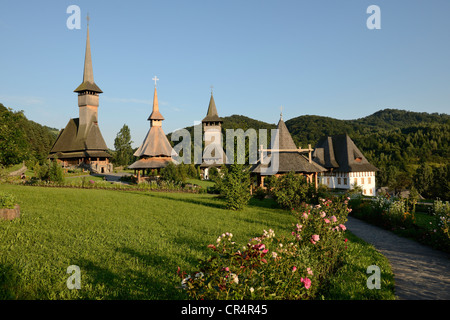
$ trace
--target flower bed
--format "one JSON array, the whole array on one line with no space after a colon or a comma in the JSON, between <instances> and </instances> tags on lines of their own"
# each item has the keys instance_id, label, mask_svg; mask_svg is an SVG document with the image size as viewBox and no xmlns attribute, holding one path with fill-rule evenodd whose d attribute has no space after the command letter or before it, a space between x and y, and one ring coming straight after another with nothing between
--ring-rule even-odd
<instances>
[{"instance_id":1,"label":"flower bed","mask_svg":"<svg viewBox=\"0 0 450 320\"><path fill-rule=\"evenodd\" d=\"M383 195L379 195L371 201L352 200L351 207L354 209L352 215L358 218L406 237L412 238L420 242L446 252L450 252L450 203L446 201L435 200L429 211L421 213L415 211L415 203L408 201L408 199L397 199ZM428 223L419 223L420 218Z\"/></svg>"}]
</instances>

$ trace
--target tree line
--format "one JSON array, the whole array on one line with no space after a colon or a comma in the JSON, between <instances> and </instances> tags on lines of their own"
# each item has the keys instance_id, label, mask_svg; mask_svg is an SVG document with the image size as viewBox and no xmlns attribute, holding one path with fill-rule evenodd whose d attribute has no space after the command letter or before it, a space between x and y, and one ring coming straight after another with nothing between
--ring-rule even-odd
<instances>
[{"instance_id":1,"label":"tree line","mask_svg":"<svg viewBox=\"0 0 450 320\"><path fill-rule=\"evenodd\" d=\"M27 119L22 111L14 111L0 103L0 164L4 166L9 166L23 162L34 163L38 162L42 164L45 161L58 133L57 129L46 127Z\"/></svg>"}]
</instances>

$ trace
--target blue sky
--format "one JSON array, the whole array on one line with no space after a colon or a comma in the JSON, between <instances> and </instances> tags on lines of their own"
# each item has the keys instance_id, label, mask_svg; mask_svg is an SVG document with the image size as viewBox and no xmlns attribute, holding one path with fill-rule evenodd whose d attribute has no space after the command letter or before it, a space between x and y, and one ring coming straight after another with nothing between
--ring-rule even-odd
<instances>
[{"instance_id":1,"label":"blue sky","mask_svg":"<svg viewBox=\"0 0 450 320\"><path fill-rule=\"evenodd\" d=\"M15 110L23 110L28 119L59 129L64 128L70 118L78 117L77 97L73 90L82 82L86 31L86 13L90 14L90 36L95 83L105 92L100 97L99 124L108 147L113 148L114 137L125 123L130 127L134 146L139 146L148 131L155 74L160 79L157 86L160 110L164 117L163 128L166 133L191 125L205 117L210 97L210 86L214 85L214 96L220 117L238 114L276 124L282 104L284 120L307 114L319 115L342 119L355 119L369 115L381 109L392 108L423 112L450 113L450 0L413 1L315 0L299 1L234 0L78 1L0 1L0 102ZM381 30L369 30L365 24L370 15L366 11L370 5L378 5L381 10ZM70 15L66 11L71 4L81 8L81 29L69 30L65 24Z\"/></svg>"}]
</instances>

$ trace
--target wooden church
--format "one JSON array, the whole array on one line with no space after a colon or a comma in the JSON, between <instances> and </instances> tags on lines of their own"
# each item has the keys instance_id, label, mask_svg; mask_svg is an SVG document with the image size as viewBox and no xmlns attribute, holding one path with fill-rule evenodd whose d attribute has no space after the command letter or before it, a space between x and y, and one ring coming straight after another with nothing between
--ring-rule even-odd
<instances>
[{"instance_id":1,"label":"wooden church","mask_svg":"<svg viewBox=\"0 0 450 320\"><path fill-rule=\"evenodd\" d=\"M162 128L162 122L164 118L160 112L159 108L156 85L156 81L159 80L156 76L152 79L155 81L155 85L152 112L147 120L150 121L150 128L143 142L133 155L139 159L132 164L128 168L134 170L138 182L140 182L145 174L149 174L153 170L158 171L162 168L166 167L170 162L174 162L172 156L177 156L166 136Z\"/></svg>"},{"instance_id":2,"label":"wooden church","mask_svg":"<svg viewBox=\"0 0 450 320\"><path fill-rule=\"evenodd\" d=\"M94 82L89 33L89 24L87 27L87 34L84 65L83 82L74 90L78 95L79 117L70 119L65 128L61 130L55 142L50 151L48 159L57 159L59 164L66 168L82 168L94 173L107 173L112 172L113 166L110 162L111 155L107 152L108 148L102 136L98 122L98 117L99 95L103 92Z\"/></svg>"}]
</instances>

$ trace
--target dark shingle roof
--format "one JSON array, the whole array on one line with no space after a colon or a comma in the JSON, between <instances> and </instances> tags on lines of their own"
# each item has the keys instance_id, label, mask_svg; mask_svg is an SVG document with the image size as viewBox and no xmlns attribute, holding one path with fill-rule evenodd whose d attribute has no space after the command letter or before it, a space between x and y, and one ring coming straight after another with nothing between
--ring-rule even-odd
<instances>
[{"instance_id":1,"label":"dark shingle roof","mask_svg":"<svg viewBox=\"0 0 450 320\"><path fill-rule=\"evenodd\" d=\"M87 126L80 126L78 117L73 119L70 119L65 128L59 134L50 152L50 156L59 153L59 154L76 152L81 151L106 151L108 148L103 138L97 123L92 123Z\"/></svg>"},{"instance_id":2,"label":"dark shingle roof","mask_svg":"<svg viewBox=\"0 0 450 320\"><path fill-rule=\"evenodd\" d=\"M101 151L93 150L95 151L89 150L84 150L86 151L65 152L59 152L48 155L50 159L56 158L60 159L79 158L100 158L102 157L109 158L112 156L105 151Z\"/></svg>"},{"instance_id":3,"label":"dark shingle roof","mask_svg":"<svg viewBox=\"0 0 450 320\"><path fill-rule=\"evenodd\" d=\"M80 92L89 91L99 93L103 93L103 92L95 83L95 82L84 81L73 91L80 93Z\"/></svg>"},{"instance_id":4,"label":"dark shingle roof","mask_svg":"<svg viewBox=\"0 0 450 320\"><path fill-rule=\"evenodd\" d=\"M276 139L278 135L278 143L279 145L277 149L282 150L272 152L272 154L267 156L263 165L259 162L252 167L251 171L255 173L260 173L264 174L266 169L273 164L268 163L272 158L274 152L278 153L278 168L277 173L285 173L292 172L305 173L322 172L327 170L312 160L311 164L307 158L296 150L298 150L283 120L281 118L278 124L278 134L273 138ZM282 151L284 150L290 150L288 151Z\"/></svg>"},{"instance_id":5,"label":"dark shingle roof","mask_svg":"<svg viewBox=\"0 0 450 320\"><path fill-rule=\"evenodd\" d=\"M73 91L80 93L80 92L89 91L98 93L102 93L102 90L95 84L94 80L92 64L89 33L89 27L87 27L87 36L86 41L85 60L84 65L83 82Z\"/></svg>"},{"instance_id":6,"label":"dark shingle roof","mask_svg":"<svg viewBox=\"0 0 450 320\"><path fill-rule=\"evenodd\" d=\"M376 167L369 163L368 161L347 134L340 134L342 135L327 136L320 139L316 146L313 156L313 160L317 163L328 169L333 169L333 171L344 172L356 172L379 171Z\"/></svg>"},{"instance_id":7,"label":"dark shingle roof","mask_svg":"<svg viewBox=\"0 0 450 320\"><path fill-rule=\"evenodd\" d=\"M211 96L210 101L206 117L201 121L203 122L223 122L223 121L218 115L214 99L212 93Z\"/></svg>"}]
</instances>

